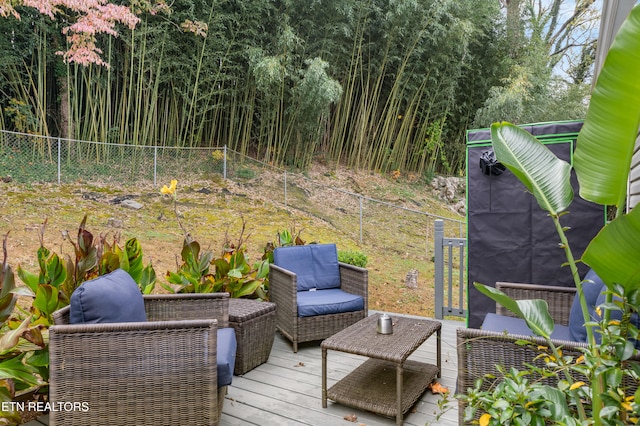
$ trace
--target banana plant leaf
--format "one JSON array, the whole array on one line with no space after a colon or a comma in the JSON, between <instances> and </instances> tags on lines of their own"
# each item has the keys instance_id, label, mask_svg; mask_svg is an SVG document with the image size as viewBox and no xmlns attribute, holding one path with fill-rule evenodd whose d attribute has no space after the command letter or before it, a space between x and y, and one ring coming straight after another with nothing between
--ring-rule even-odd
<instances>
[{"instance_id":1,"label":"banana plant leaf","mask_svg":"<svg viewBox=\"0 0 640 426\"><path fill-rule=\"evenodd\" d=\"M640 208L633 208L629 214L618 217L606 225L592 240L582 256L582 260L590 266L605 283L617 283L625 289L625 294L629 294L635 289L640 288L640 238Z\"/></svg>"},{"instance_id":2,"label":"banana plant leaf","mask_svg":"<svg viewBox=\"0 0 640 426\"><path fill-rule=\"evenodd\" d=\"M571 165L555 156L551 151L528 132L510 123L502 122L491 125L491 135L493 147L497 160L509 169L525 186L534 196L542 209L552 214L557 215L566 210L573 199L573 191L570 181Z\"/></svg>"},{"instance_id":3,"label":"banana plant leaf","mask_svg":"<svg viewBox=\"0 0 640 426\"><path fill-rule=\"evenodd\" d=\"M580 187L580 196L585 199L603 205L617 205L620 209L626 193L628 175L632 159L634 147L640 124L640 79L637 74L640 69L640 5L636 5L619 30L607 56L593 91L584 124L578 136L574 158L574 163Z\"/></svg>"},{"instance_id":4,"label":"banana plant leaf","mask_svg":"<svg viewBox=\"0 0 640 426\"><path fill-rule=\"evenodd\" d=\"M528 327L537 335L548 339L554 329L554 323L549 311L546 301L540 299L526 300L514 300L503 292L497 289L478 283L473 284L480 292L498 303L515 314L526 322Z\"/></svg>"}]
</instances>

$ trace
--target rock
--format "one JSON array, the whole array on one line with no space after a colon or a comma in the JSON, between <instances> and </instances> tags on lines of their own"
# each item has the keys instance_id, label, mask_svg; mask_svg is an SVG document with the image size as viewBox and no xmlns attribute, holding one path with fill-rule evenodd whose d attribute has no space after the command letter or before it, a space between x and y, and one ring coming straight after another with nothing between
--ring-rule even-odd
<instances>
[{"instance_id":1,"label":"rock","mask_svg":"<svg viewBox=\"0 0 640 426\"><path fill-rule=\"evenodd\" d=\"M466 204L464 200L460 200L460 201L456 203L453 207L453 210L462 215L466 215Z\"/></svg>"},{"instance_id":2,"label":"rock","mask_svg":"<svg viewBox=\"0 0 640 426\"><path fill-rule=\"evenodd\" d=\"M94 192L86 192L82 193L82 198L85 199L94 201L98 201L98 200L100 197L100 195Z\"/></svg>"},{"instance_id":3,"label":"rock","mask_svg":"<svg viewBox=\"0 0 640 426\"><path fill-rule=\"evenodd\" d=\"M417 289L418 287L418 271L417 269L413 269L409 271L408 271L406 276L405 283L406 288L413 289Z\"/></svg>"},{"instance_id":4,"label":"rock","mask_svg":"<svg viewBox=\"0 0 640 426\"><path fill-rule=\"evenodd\" d=\"M107 221L107 225L108 227L119 228L123 228L123 221L118 219L113 218L109 218Z\"/></svg>"},{"instance_id":5,"label":"rock","mask_svg":"<svg viewBox=\"0 0 640 426\"><path fill-rule=\"evenodd\" d=\"M109 201L110 204L121 204L123 201L128 200L129 200L133 197L130 195L125 195L123 196L119 196L114 198Z\"/></svg>"},{"instance_id":6,"label":"rock","mask_svg":"<svg viewBox=\"0 0 640 426\"><path fill-rule=\"evenodd\" d=\"M456 201L456 199L464 195L466 184L464 178L438 176L432 180L431 184L434 190L438 191L440 196L442 199L451 203Z\"/></svg>"},{"instance_id":7,"label":"rock","mask_svg":"<svg viewBox=\"0 0 640 426\"><path fill-rule=\"evenodd\" d=\"M143 208L142 204L135 201L133 200L127 199L120 202L120 205L124 207L136 210L139 210Z\"/></svg>"}]
</instances>

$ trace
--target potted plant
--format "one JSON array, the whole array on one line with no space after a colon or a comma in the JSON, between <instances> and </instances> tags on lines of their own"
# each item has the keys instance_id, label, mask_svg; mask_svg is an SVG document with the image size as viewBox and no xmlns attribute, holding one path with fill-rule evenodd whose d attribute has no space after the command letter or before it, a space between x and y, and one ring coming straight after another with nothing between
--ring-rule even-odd
<instances>
[{"instance_id":1,"label":"potted plant","mask_svg":"<svg viewBox=\"0 0 640 426\"><path fill-rule=\"evenodd\" d=\"M570 182L571 165L559 159L529 133L509 123L494 123L491 128L492 144L498 161L511 170L534 196L541 208L548 212L556 228L575 282L587 331L587 349L582 360L563 360L561 348L553 348L553 363L585 375L590 382L573 381L561 390L563 397L552 400L555 406L565 408L576 417L573 424L624 424L637 421L640 393L629 394L622 384L622 377L629 374L637 382L639 366L628 362L637 352L632 341L638 337L638 329L628 322L631 314L640 310L640 207L625 213L626 194L632 158L640 124L640 79L636 76L640 65L640 5L636 5L620 29L611 47L592 94L588 111L578 138L573 163L580 187L580 197L592 202L615 207L616 215L592 240L579 260L574 259L561 217L567 213L574 196ZM546 305L540 301L515 301L493 288L475 283L478 289L524 319L531 330L550 341L553 324ZM590 318L576 266L577 261L584 262L602 279L607 288L607 301L600 307L604 312L599 323ZM506 395L471 393L474 403L485 397L488 406ZM486 409L479 424L502 424ZM622 311L622 321L610 321L609 312L614 309ZM515 383L519 372L505 372L505 377ZM603 341L597 342L594 331L599 326ZM538 383L526 382L525 387L542 388ZM545 421L556 421L551 411ZM536 399L545 393L533 392Z\"/></svg>"}]
</instances>

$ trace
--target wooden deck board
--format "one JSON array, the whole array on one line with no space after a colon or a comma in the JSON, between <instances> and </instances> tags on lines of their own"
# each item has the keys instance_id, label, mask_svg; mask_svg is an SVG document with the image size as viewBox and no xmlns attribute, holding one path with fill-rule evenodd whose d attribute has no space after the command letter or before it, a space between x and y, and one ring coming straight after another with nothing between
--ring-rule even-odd
<instances>
[{"instance_id":1,"label":"wooden deck board","mask_svg":"<svg viewBox=\"0 0 640 426\"><path fill-rule=\"evenodd\" d=\"M223 410L221 425L283 424L290 425L346 425L354 423L344 420L344 416L357 415L356 423L370 426L395 425L395 419L358 410L329 401L326 410L321 407L321 351L319 342L300 344L298 353L293 353L290 342L277 333L269 361L240 377L234 377ZM436 422L436 416L442 411L437 405L442 396L427 391L405 418L405 425L457 425L457 402L451 398L451 407ZM458 321L442 321L442 376L438 381L454 393L457 374L457 364L455 342L455 329L465 324ZM328 387L344 377L367 358L329 350L328 357ZM422 362L435 363L436 344L434 335L422 345L410 358Z\"/></svg>"},{"instance_id":2,"label":"wooden deck board","mask_svg":"<svg viewBox=\"0 0 640 426\"><path fill-rule=\"evenodd\" d=\"M235 376L227 394L220 423L221 426L277 425L290 426L358 425L375 426L386 426L395 425L395 419L378 415L328 401L328 407L323 410L321 396L321 375L322 359L319 341L300 344L298 353L293 353L291 343L277 332L268 362L240 376ZM457 425L457 401L451 397L450 408L443 413L437 405L442 396L427 391L403 420L405 425ZM442 376L438 381L453 393L456 385L457 369L455 329L464 326L464 322L444 320L442 330ZM367 358L329 350L328 357L328 387L343 378ZM435 364L436 338L434 334L409 359ZM29 426L40 426L49 424L47 416L43 416L27 424ZM357 416L356 422L345 420L345 416ZM442 417L436 420L438 413Z\"/></svg>"}]
</instances>

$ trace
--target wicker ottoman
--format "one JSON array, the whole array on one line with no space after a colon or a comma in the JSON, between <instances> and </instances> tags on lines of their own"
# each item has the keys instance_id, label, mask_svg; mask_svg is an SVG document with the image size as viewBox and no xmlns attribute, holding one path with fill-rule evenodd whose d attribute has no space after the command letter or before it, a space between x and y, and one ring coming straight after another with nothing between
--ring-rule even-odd
<instances>
[{"instance_id":1,"label":"wicker ottoman","mask_svg":"<svg viewBox=\"0 0 640 426\"><path fill-rule=\"evenodd\" d=\"M237 299L231 298L229 302L229 325L235 329L237 342L237 346L234 375L242 375L268 360L274 340L275 334L276 304L272 303L248 299Z\"/></svg>"}]
</instances>

